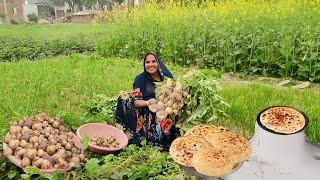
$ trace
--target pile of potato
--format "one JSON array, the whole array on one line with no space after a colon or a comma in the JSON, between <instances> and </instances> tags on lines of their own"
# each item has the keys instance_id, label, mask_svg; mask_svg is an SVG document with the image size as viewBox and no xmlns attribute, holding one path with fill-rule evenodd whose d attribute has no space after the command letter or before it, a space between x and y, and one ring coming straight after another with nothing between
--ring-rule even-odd
<instances>
[{"instance_id":1,"label":"pile of potato","mask_svg":"<svg viewBox=\"0 0 320 180\"><path fill-rule=\"evenodd\" d=\"M114 136L91 136L90 138L90 142L95 145L108 148L118 148L120 144Z\"/></svg>"},{"instance_id":2,"label":"pile of potato","mask_svg":"<svg viewBox=\"0 0 320 180\"><path fill-rule=\"evenodd\" d=\"M24 118L18 123L16 122L11 125L9 134L8 132L5 137L3 145L4 156L15 156L21 160L21 166L24 168L28 166L35 166L41 169L49 169L53 168L60 169L64 169L75 166L77 164L85 160L85 157L81 150L75 146L72 139L74 134L64 125L63 126L62 121L59 117L52 118L41 111L33 117L35 118Z\"/></svg>"},{"instance_id":3,"label":"pile of potato","mask_svg":"<svg viewBox=\"0 0 320 180\"><path fill-rule=\"evenodd\" d=\"M157 118L161 120L166 119L168 116L173 117L179 114L179 110L182 108L183 104L183 99L187 97L188 96L188 92L184 89L182 84L178 81L174 82L172 79L168 79L163 83L156 87L156 99L153 99L149 100L149 108L152 112L156 113Z\"/></svg>"}]
</instances>

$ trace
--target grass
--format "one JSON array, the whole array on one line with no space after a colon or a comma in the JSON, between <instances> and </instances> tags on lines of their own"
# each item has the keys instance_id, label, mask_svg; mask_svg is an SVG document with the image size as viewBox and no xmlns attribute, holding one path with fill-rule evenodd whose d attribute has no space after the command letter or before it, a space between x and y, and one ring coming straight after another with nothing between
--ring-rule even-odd
<instances>
[{"instance_id":1,"label":"grass","mask_svg":"<svg viewBox=\"0 0 320 180\"><path fill-rule=\"evenodd\" d=\"M221 94L232 107L224 110L231 116L231 120L227 120L227 124L235 124L238 130L240 131L248 137L252 136L254 132L255 120L260 111L266 108L271 106L282 105L290 106L298 109L306 113L309 118L309 123L308 127L306 131L308 139L314 142L320 143L320 115L318 99L320 98L320 89L314 89L298 90L290 88L281 89L265 84L260 83L244 84L229 84L223 83L223 90Z\"/></svg>"},{"instance_id":2,"label":"grass","mask_svg":"<svg viewBox=\"0 0 320 180\"><path fill-rule=\"evenodd\" d=\"M70 127L75 128L86 122L95 122L104 121L103 117L91 116L85 116L87 111L86 107L91 101L95 94L105 94L108 96L115 96L121 90L130 91L134 77L142 70L142 63L137 60L103 58L95 55L89 56L74 55L66 57L58 57L50 59L45 59L37 61L23 61L15 63L9 62L0 63L0 103L0 122L1 136L8 132L9 122L18 120L25 116L33 116L37 110L42 110L53 116L61 116ZM290 89L277 89L272 86L258 83L247 85L222 83L223 88L221 95L231 104L231 108L225 110L232 117L229 119L221 119L219 123L233 129L240 131L249 137L253 134L256 115L263 109L269 106L276 105L286 105L295 107L305 112L310 117L310 123L307 132L308 138L313 141L320 143L320 114L318 101L320 97L320 89L295 90ZM187 70L173 65L168 65L173 73L181 74Z\"/></svg>"}]
</instances>

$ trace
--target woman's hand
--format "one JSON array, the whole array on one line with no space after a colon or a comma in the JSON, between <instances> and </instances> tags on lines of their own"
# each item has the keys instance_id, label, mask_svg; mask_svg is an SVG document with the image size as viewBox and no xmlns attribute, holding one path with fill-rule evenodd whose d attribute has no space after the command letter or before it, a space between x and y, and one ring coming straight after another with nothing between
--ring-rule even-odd
<instances>
[{"instance_id":1,"label":"woman's hand","mask_svg":"<svg viewBox=\"0 0 320 180\"><path fill-rule=\"evenodd\" d=\"M149 101L141 100L135 100L134 103L135 107L139 108L143 108L148 106L150 104Z\"/></svg>"}]
</instances>

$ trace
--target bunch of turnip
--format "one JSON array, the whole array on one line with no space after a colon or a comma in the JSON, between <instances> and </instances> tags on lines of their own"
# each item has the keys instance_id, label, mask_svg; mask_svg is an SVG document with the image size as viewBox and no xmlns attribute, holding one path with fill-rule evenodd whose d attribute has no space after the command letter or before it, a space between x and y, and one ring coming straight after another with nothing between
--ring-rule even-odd
<instances>
[{"instance_id":1,"label":"bunch of turnip","mask_svg":"<svg viewBox=\"0 0 320 180\"><path fill-rule=\"evenodd\" d=\"M75 146L72 139L74 135L63 123L61 119L57 117L53 118L42 112L40 112L32 118L24 118L18 123L16 122L11 125L9 133L5 137L3 145L4 156L14 156L21 160L21 166L24 168L28 166L35 166L41 169L49 169L53 168L60 169L64 169L75 166L77 164L85 160L85 157L81 150Z\"/></svg>"},{"instance_id":2,"label":"bunch of turnip","mask_svg":"<svg viewBox=\"0 0 320 180\"><path fill-rule=\"evenodd\" d=\"M91 136L90 138L90 142L95 145L108 148L118 148L120 144L114 136Z\"/></svg>"},{"instance_id":3,"label":"bunch of turnip","mask_svg":"<svg viewBox=\"0 0 320 180\"><path fill-rule=\"evenodd\" d=\"M154 99L150 99L149 102L149 108L152 112L156 113L157 118L161 120L166 119L168 116L173 117L179 114L180 110L183 105L183 100L188 96L188 92L184 88L180 81L173 81L172 79L168 79L163 82L164 83L159 83L156 87L156 98Z\"/></svg>"}]
</instances>

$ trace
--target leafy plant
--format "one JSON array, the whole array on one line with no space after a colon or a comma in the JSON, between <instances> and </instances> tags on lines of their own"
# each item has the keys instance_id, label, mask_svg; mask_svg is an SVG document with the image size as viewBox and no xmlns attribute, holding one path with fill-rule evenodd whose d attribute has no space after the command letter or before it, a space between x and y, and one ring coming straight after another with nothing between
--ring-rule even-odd
<instances>
[{"instance_id":1,"label":"leafy plant","mask_svg":"<svg viewBox=\"0 0 320 180\"><path fill-rule=\"evenodd\" d=\"M27 17L28 17L28 21L34 22L37 23L38 21L38 16L36 14L32 13L33 14L28 14Z\"/></svg>"},{"instance_id":2,"label":"leafy plant","mask_svg":"<svg viewBox=\"0 0 320 180\"><path fill-rule=\"evenodd\" d=\"M89 112L93 114L100 114L105 115L109 117L109 119L114 119L114 114L116 106L117 98L118 97L107 97L107 96L103 94L99 94L97 95L96 95L89 106Z\"/></svg>"},{"instance_id":3,"label":"leafy plant","mask_svg":"<svg viewBox=\"0 0 320 180\"><path fill-rule=\"evenodd\" d=\"M138 147L135 145L130 145L124 149L121 153L116 156L112 154L107 155L99 158L93 158L87 161L85 165L85 170L81 173L77 173L76 179L81 176L82 177L92 178L99 179L103 178L114 179L121 179L125 178L132 179L146 179L150 178L155 179L166 179L185 178L190 177L182 171L179 166L171 159L167 153L163 153L159 151L154 147L146 144L146 141L143 140L142 147Z\"/></svg>"},{"instance_id":4,"label":"leafy plant","mask_svg":"<svg viewBox=\"0 0 320 180\"><path fill-rule=\"evenodd\" d=\"M220 74L213 70L192 70L182 77L182 81L185 87L189 88L189 94L188 98L184 101L184 105L180 116L178 116L178 120L182 122L182 125L187 126L191 126L199 124L210 124L216 122L218 118L223 116L225 117L228 115L221 109L230 106L223 98L218 95L221 89L219 81Z\"/></svg>"}]
</instances>

